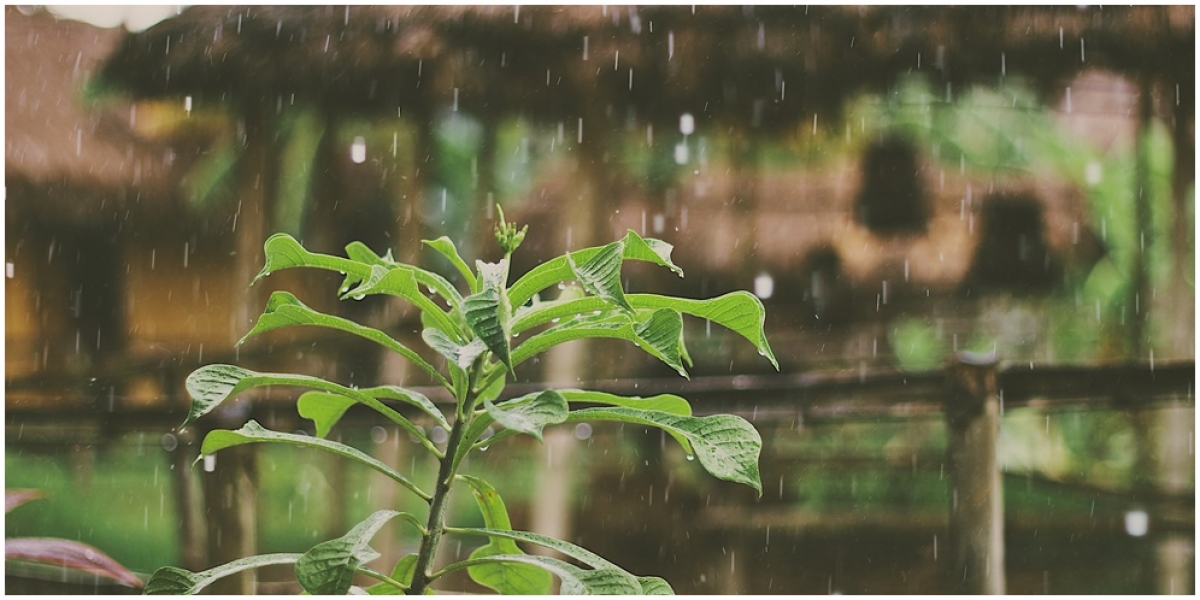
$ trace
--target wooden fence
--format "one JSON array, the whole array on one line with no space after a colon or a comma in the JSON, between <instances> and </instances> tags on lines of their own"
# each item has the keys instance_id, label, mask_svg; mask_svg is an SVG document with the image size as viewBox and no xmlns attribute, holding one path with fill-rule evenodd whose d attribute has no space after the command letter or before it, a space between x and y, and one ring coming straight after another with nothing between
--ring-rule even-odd
<instances>
[{"instance_id":1,"label":"wooden fence","mask_svg":"<svg viewBox=\"0 0 1200 600\"><path fill-rule=\"evenodd\" d=\"M1195 366L1192 361L1163 364L1128 363L1092 365L1001 364L987 357L959 354L943 370L917 373L850 371L754 376L705 377L692 379L586 381L579 386L616 393L646 396L670 392L690 399L697 414L736 413L756 421L828 422L841 420L943 418L947 429L946 461L950 491L948 552L962 593L1004 593L1003 478L996 457L998 431L1003 411L1016 407L1110 407L1135 413L1167 404L1194 407ZM61 412L11 406L5 413L9 444L80 442L79 438L135 431L170 431L182 421L188 402L182 386L183 366L161 363L155 370L173 394L151 409L115 410L104 402L95 402L87 409ZM185 562L194 568L207 567L202 537L245 537L237 519L209 523L209 536L202 536L206 515L220 518L224 511L207 507L223 494L197 492L194 472L186 467L194 457L196 445L179 444L173 474ZM264 397L244 402L235 427L248 416L286 429L305 426L293 410L281 410L284 391L274 390L278 398ZM344 422L351 427L366 427L381 423L372 411L351 411ZM47 379L6 382L10 390L33 390L45 387ZM515 396L541 388L531 384L513 384L506 390ZM436 402L450 402L441 389L418 389ZM749 525L746 516L725 520L720 526L731 529ZM103 381L90 378L74 387L104 385ZM253 492L253 481L237 483ZM120 378L118 373L109 375L109 382ZM1180 460L1194 461L1192 453ZM735 584L727 591L742 591Z\"/></svg>"}]
</instances>

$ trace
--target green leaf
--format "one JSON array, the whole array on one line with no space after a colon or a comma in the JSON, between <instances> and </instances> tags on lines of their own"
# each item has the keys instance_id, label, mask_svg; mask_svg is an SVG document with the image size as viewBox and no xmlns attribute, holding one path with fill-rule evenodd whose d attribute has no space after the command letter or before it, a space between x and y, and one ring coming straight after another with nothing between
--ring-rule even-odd
<instances>
[{"instance_id":1,"label":"green leaf","mask_svg":"<svg viewBox=\"0 0 1200 600\"><path fill-rule=\"evenodd\" d=\"M633 396L621 396L597 391L573 389L562 389L557 390L570 403L592 403L659 411L680 415L691 416L692 408L687 400L679 396L670 394L662 394L644 398Z\"/></svg>"},{"instance_id":2,"label":"green leaf","mask_svg":"<svg viewBox=\"0 0 1200 600\"><path fill-rule=\"evenodd\" d=\"M673 588L664 579L657 577L642 577L636 577L641 589L643 595L674 595Z\"/></svg>"},{"instance_id":3,"label":"green leaf","mask_svg":"<svg viewBox=\"0 0 1200 600\"><path fill-rule=\"evenodd\" d=\"M209 455L230 447L255 443L279 443L322 450L357 461L389 477L425 500L429 500L430 496L401 474L380 461L352 447L339 443L315 437L278 432L266 429L254 420L250 420L239 430L213 430L205 438L201 447L201 455Z\"/></svg>"},{"instance_id":4,"label":"green leaf","mask_svg":"<svg viewBox=\"0 0 1200 600\"><path fill-rule=\"evenodd\" d=\"M762 446L761 437L752 425L743 419L733 415L716 415L698 418L655 411L620 407L616 408L592 408L573 411L568 418L568 422L596 420L630 423L654 426L687 440L691 447L684 446L689 455L693 451L706 471L719 479L745 484L762 493L758 462Z\"/></svg>"},{"instance_id":5,"label":"green leaf","mask_svg":"<svg viewBox=\"0 0 1200 600\"><path fill-rule=\"evenodd\" d=\"M382 256L376 253L360 241L353 241L345 247L347 256L351 259L369 266L379 265L388 268L394 267L400 265L394 260L390 249Z\"/></svg>"},{"instance_id":6,"label":"green leaf","mask_svg":"<svg viewBox=\"0 0 1200 600\"><path fill-rule=\"evenodd\" d=\"M506 388L506 372L502 371L486 381L487 385L482 390L478 390L477 396L480 401L495 401Z\"/></svg>"},{"instance_id":7,"label":"green leaf","mask_svg":"<svg viewBox=\"0 0 1200 600\"><path fill-rule=\"evenodd\" d=\"M370 396L376 399L389 399L403 402L419 409L432 418L445 429L449 430L450 426L445 416L429 398L419 392L398 386L386 385L358 390L363 394Z\"/></svg>"},{"instance_id":8,"label":"green leaf","mask_svg":"<svg viewBox=\"0 0 1200 600\"><path fill-rule=\"evenodd\" d=\"M381 582L366 589L367 593L371 595L397 595L404 594L407 589L411 584L415 571L416 563L419 556L415 553L411 553L403 557L398 561L389 578L404 585L404 588L399 588L387 582Z\"/></svg>"},{"instance_id":9,"label":"green leaf","mask_svg":"<svg viewBox=\"0 0 1200 600\"><path fill-rule=\"evenodd\" d=\"M411 584L411 582L414 576L418 559L418 553L412 553L401 558L397 563L390 577L394 580L407 585Z\"/></svg>"},{"instance_id":10,"label":"green leaf","mask_svg":"<svg viewBox=\"0 0 1200 600\"><path fill-rule=\"evenodd\" d=\"M354 399L340 394L315 391L309 391L300 396L297 402L298 414L315 422L317 429L316 436L324 439L349 407L357 403ZM449 430L450 426L445 417L427 397L417 392L396 386L378 386L380 387L362 389L357 391L374 398L399 400L418 408L436 420L438 424Z\"/></svg>"},{"instance_id":11,"label":"green leaf","mask_svg":"<svg viewBox=\"0 0 1200 600\"><path fill-rule=\"evenodd\" d=\"M266 263L254 282L279 270L300 267L309 267L340 272L347 275L347 282L365 280L372 276L374 269L378 268L385 272L392 270L404 270L412 273L417 283L426 286L455 306L461 304L461 296L447 280L439 275L409 265L397 264L393 261L380 259L377 264L369 264L340 257L310 252L303 248L292 236L285 234L275 234L268 238L264 245Z\"/></svg>"},{"instance_id":12,"label":"green leaf","mask_svg":"<svg viewBox=\"0 0 1200 600\"><path fill-rule=\"evenodd\" d=\"M576 278L588 292L603 299L607 302L632 313L632 309L625 298L620 279L620 273L624 243L614 242L604 246L592 257L581 264L576 263L570 254L565 255Z\"/></svg>"},{"instance_id":13,"label":"green leaf","mask_svg":"<svg viewBox=\"0 0 1200 600\"><path fill-rule=\"evenodd\" d=\"M468 284L470 289L473 293L479 291L478 281L468 266L459 254L454 244L448 236L443 236L435 240L423 240L422 243L428 246L450 261L453 266L458 270Z\"/></svg>"},{"instance_id":14,"label":"green leaf","mask_svg":"<svg viewBox=\"0 0 1200 600\"><path fill-rule=\"evenodd\" d=\"M369 267L377 265L387 268L391 268L399 264L392 257L390 248L384 256L378 255L367 246L359 241L353 241L345 247L347 257ZM343 293L363 279L351 273L347 273L346 278L338 289L339 293Z\"/></svg>"},{"instance_id":15,"label":"green leaf","mask_svg":"<svg viewBox=\"0 0 1200 600\"><path fill-rule=\"evenodd\" d=\"M198 593L218 579L243 571L264 566L296 563L302 555L280 553L254 556L240 559L197 573L173 566L164 566L156 570L148 581L144 589L144 595L192 595Z\"/></svg>"},{"instance_id":16,"label":"green leaf","mask_svg":"<svg viewBox=\"0 0 1200 600\"><path fill-rule=\"evenodd\" d=\"M521 563L486 563L467 568L469 575L476 582L501 594L534 595L544 595L550 593L552 582L550 574L539 568ZM476 477L461 476L471 487L487 528L511 530L511 523L504 503L498 493L490 484ZM479 558L498 555L515 555L524 553L512 539L490 538L489 543L475 550L469 558Z\"/></svg>"},{"instance_id":17,"label":"green leaf","mask_svg":"<svg viewBox=\"0 0 1200 600\"><path fill-rule=\"evenodd\" d=\"M305 553L296 563L295 571L298 582L306 592L316 595L345 595L349 590L356 571L361 565L378 557L378 553L369 548L368 542L388 520L405 513L389 510L382 510L376 512L353 528L344 536L318 544Z\"/></svg>"},{"instance_id":18,"label":"green leaf","mask_svg":"<svg viewBox=\"0 0 1200 600\"><path fill-rule=\"evenodd\" d=\"M609 561L594 553L576 545L560 540L531 532L515 531L505 528L486 527L488 528L447 528L448 532L470 535L486 535L494 540L498 538L530 543L555 550L590 567L583 579L592 582L582 588L588 593L632 593L630 592L598 592L610 585L627 586L631 578L638 586L636 594L672 594L671 588L663 579L655 577L635 577ZM585 593L576 588L568 587L568 580L564 577L562 593ZM547 569L553 573L560 574L551 569ZM603 584L599 581L611 582ZM646 587L642 587L644 581Z\"/></svg>"},{"instance_id":19,"label":"green leaf","mask_svg":"<svg viewBox=\"0 0 1200 600\"><path fill-rule=\"evenodd\" d=\"M458 330L450 316L421 291L417 274L417 270L406 266L400 266L389 269L377 265L372 267L369 274L358 287L344 293L343 297L358 298L368 295L384 293L402 298L417 306L425 316L433 320L445 332L457 332ZM452 306L459 306L462 300L455 291L451 302Z\"/></svg>"},{"instance_id":20,"label":"green leaf","mask_svg":"<svg viewBox=\"0 0 1200 600\"><path fill-rule=\"evenodd\" d=\"M355 400L339 394L316 391L309 391L301 395L297 401L297 411L300 416L313 421L316 426L316 437L321 438L326 438L331 429L340 419L348 408L356 404Z\"/></svg>"},{"instance_id":21,"label":"green leaf","mask_svg":"<svg viewBox=\"0 0 1200 600\"><path fill-rule=\"evenodd\" d=\"M640 322L634 329L636 336L635 343L645 351L661 360L676 370L682 376L688 379L688 374L683 367L679 347L679 340L682 329L682 318L677 311L667 308L655 310L648 319Z\"/></svg>"},{"instance_id":22,"label":"green leaf","mask_svg":"<svg viewBox=\"0 0 1200 600\"><path fill-rule=\"evenodd\" d=\"M262 384L260 374L232 365L215 364L203 367L192 372L185 380L185 386L192 399L191 409L183 424L185 426L196 419L210 412L229 397Z\"/></svg>"},{"instance_id":23,"label":"green leaf","mask_svg":"<svg viewBox=\"0 0 1200 600\"><path fill-rule=\"evenodd\" d=\"M628 294L624 297L634 309L651 309L668 308L686 314L712 321L737 333L752 343L760 353L768 358L778 370L778 363L766 339L764 331L765 310L760 300L748 292L738 291L715 298L699 300L649 294ZM539 303L518 310L511 327L514 334L519 334L529 329L555 320L580 315L588 315L607 308L607 302L595 297L571 298ZM686 355L686 347L680 341L680 357L690 363Z\"/></svg>"},{"instance_id":24,"label":"green leaf","mask_svg":"<svg viewBox=\"0 0 1200 600\"><path fill-rule=\"evenodd\" d=\"M510 335L509 324L511 310L504 284L508 268L507 260L503 260L499 263L485 263L477 260L477 267L480 271L482 288L480 292L463 300L463 314L468 325L478 338L482 340L489 350L511 371L513 366L510 355L509 339Z\"/></svg>"},{"instance_id":25,"label":"green leaf","mask_svg":"<svg viewBox=\"0 0 1200 600\"><path fill-rule=\"evenodd\" d=\"M592 568L601 569L612 569L621 570L615 564L588 550L574 544L543 535L530 532L496 528L461 528L447 527L447 531L452 533L500 538L530 543L557 551Z\"/></svg>"},{"instance_id":26,"label":"green leaf","mask_svg":"<svg viewBox=\"0 0 1200 600\"><path fill-rule=\"evenodd\" d=\"M193 399L192 406L184 426L215 409L219 404L236 394L258 386L275 385L304 387L343 395L370 407L418 438L425 447L435 454L439 453L422 431L394 410L386 406L372 395L312 376L274 373L259 373L231 365L216 365L204 366L190 374L185 383ZM376 393L381 388L372 388Z\"/></svg>"},{"instance_id":27,"label":"green leaf","mask_svg":"<svg viewBox=\"0 0 1200 600\"><path fill-rule=\"evenodd\" d=\"M561 593L575 595L581 594L630 595L640 594L641 590L637 580L630 574L616 568L586 570L554 558L521 554L517 555L500 555L480 557L459 562L448 566L439 573L443 574L463 568L492 563L515 563L536 566L558 577L562 582Z\"/></svg>"},{"instance_id":28,"label":"green leaf","mask_svg":"<svg viewBox=\"0 0 1200 600\"><path fill-rule=\"evenodd\" d=\"M286 269L300 267L311 267L337 271L348 275L352 274L362 279L370 274L370 267L355 261L328 255L312 253L303 248L290 234L278 233L269 237L264 244L265 265L252 283L275 272Z\"/></svg>"},{"instance_id":29,"label":"green leaf","mask_svg":"<svg viewBox=\"0 0 1200 600\"><path fill-rule=\"evenodd\" d=\"M601 298L594 296L585 296L585 291L577 286L571 286L563 290L556 299L549 301L541 301L535 298L531 304L517 308L511 324L512 334L519 334L530 328L549 322L556 322L563 318L571 318L581 315L592 314L612 307L609 303Z\"/></svg>"},{"instance_id":30,"label":"green leaf","mask_svg":"<svg viewBox=\"0 0 1200 600\"><path fill-rule=\"evenodd\" d=\"M561 323L531 337L513 350L513 366L517 365L557 344L578 339L595 338L611 338L629 341L674 369L682 376L689 377L682 364L679 349L678 338L682 329L682 320L678 312L668 309L660 309L652 312L639 312L634 320L623 314L613 315L605 314L595 317L582 317Z\"/></svg>"},{"instance_id":31,"label":"green leaf","mask_svg":"<svg viewBox=\"0 0 1200 600\"><path fill-rule=\"evenodd\" d=\"M680 298L649 294L632 294L626 297L635 308L668 308L697 317L710 320L737 333L752 343L762 356L766 356L778 371L779 366L764 334L765 310L760 300L754 295L744 291L737 291L714 298L702 300Z\"/></svg>"},{"instance_id":32,"label":"green leaf","mask_svg":"<svg viewBox=\"0 0 1200 600\"><path fill-rule=\"evenodd\" d=\"M650 262L668 268L678 276L682 278L684 275L683 270L672 262L671 257L673 246L667 242L653 238L643 238L632 230L628 230L624 240L624 258Z\"/></svg>"},{"instance_id":33,"label":"green leaf","mask_svg":"<svg viewBox=\"0 0 1200 600\"><path fill-rule=\"evenodd\" d=\"M284 291L276 291L271 296L264 311L253 328L237 343L239 345L254 335L287 326L310 325L324 327L344 331L372 341L403 356L431 375L441 384L448 387L446 380L436 369L417 354L381 331L360 325L350 320L318 312L305 305L293 295Z\"/></svg>"},{"instance_id":34,"label":"green leaf","mask_svg":"<svg viewBox=\"0 0 1200 600\"><path fill-rule=\"evenodd\" d=\"M447 359L452 366L464 372L468 371L470 367L479 356L488 349L482 339L476 338L467 344L461 345L451 339L447 334L437 327L429 327L422 330L422 338L428 346Z\"/></svg>"},{"instance_id":35,"label":"green leaf","mask_svg":"<svg viewBox=\"0 0 1200 600\"><path fill-rule=\"evenodd\" d=\"M565 255L545 262L532 269L516 281L509 290L509 297L514 306L521 306L540 291L576 277L569 262L585 263L601 251L601 247L592 247L569 253L570 259ZM683 272L671 262L670 255L673 247L669 244L652 238L644 238L629 230L623 241L623 258L650 262L667 267L681 276Z\"/></svg>"},{"instance_id":36,"label":"green leaf","mask_svg":"<svg viewBox=\"0 0 1200 600\"><path fill-rule=\"evenodd\" d=\"M563 395L552 389L496 405L485 399L484 404L487 414L497 423L509 429L529 435L541 441L544 426L563 422L567 418L568 406Z\"/></svg>"}]
</instances>

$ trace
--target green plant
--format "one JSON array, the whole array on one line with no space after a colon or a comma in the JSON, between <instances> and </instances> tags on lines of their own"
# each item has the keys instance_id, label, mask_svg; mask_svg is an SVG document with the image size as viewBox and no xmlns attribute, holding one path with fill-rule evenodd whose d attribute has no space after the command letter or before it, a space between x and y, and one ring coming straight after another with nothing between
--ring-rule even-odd
<instances>
[{"instance_id":1,"label":"green plant","mask_svg":"<svg viewBox=\"0 0 1200 600\"><path fill-rule=\"evenodd\" d=\"M305 267L341 271L346 277L340 289L343 299L384 293L404 298L421 310L424 342L445 360L446 376L422 356L381 331L311 309L287 292L274 292L263 315L246 337L293 324L332 328L367 338L405 357L443 387L454 400L454 415L444 415L427 396L394 385L357 389L305 375L258 373L234 365L209 365L191 373L186 384L193 401L185 426L238 394L258 386L292 386L310 389L296 399L299 414L315 422L317 437L268 430L252 420L236 431L216 430L206 435L200 451L205 456L236 445L270 442L326 451L362 463L390 477L429 506L425 517L389 510L377 511L342 537L319 544L303 554L274 554L240 559L199 574L170 566L157 570L146 586L147 593L195 593L219 577L263 565L294 563L298 583L309 593L339 594L348 592L356 573L378 580L371 593L424 593L441 575L464 568L475 582L502 593L545 594L551 590L552 574L560 579L563 593L669 594L672 588L659 577L637 577L579 546L537 534L512 530L505 505L493 487L483 479L457 474L466 454L520 433L540 439L545 425L587 421L612 421L660 428L677 440L712 476L762 490L758 466L762 438L749 422L732 415L695 417L687 400L669 393L643 399L577 389L546 390L500 401L507 379L520 364L560 343L587 338L614 338L631 342L686 377L682 314L708 319L741 334L778 368L763 331L765 312L759 299L744 291L702 300L623 292L619 268L626 259L652 262L683 276L671 259L672 245L629 232L623 240L573 252L543 263L508 285L510 257L527 232L505 222L502 211L496 233L503 258L497 263L478 262L472 272L447 237L424 243L454 264L470 291L465 297L440 275L377 255L358 242L347 246L347 258L310 253L291 237L278 233L265 242L266 264L258 278L283 269ZM354 448L324 438L346 410L355 403L366 405L408 432L440 462L432 491ZM367 542L388 520L404 519L421 534L420 550L399 560L387 576L364 566L376 557ZM472 490L485 522L484 528L455 527L445 524L448 493L460 482ZM466 559L433 572L433 559L444 534L488 539ZM396 401L420 412L450 433L444 445L436 444L417 426L386 402ZM558 551L576 562L524 554L515 542L531 543ZM573 280L581 287L568 287L553 301L538 300L539 292ZM496 426L500 431L482 440Z\"/></svg>"}]
</instances>

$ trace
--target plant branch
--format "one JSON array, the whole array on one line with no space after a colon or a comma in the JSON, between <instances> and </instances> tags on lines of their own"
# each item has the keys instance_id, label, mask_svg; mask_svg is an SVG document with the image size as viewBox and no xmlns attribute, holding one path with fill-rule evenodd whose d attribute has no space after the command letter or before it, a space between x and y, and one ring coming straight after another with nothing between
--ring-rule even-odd
<instances>
[{"instance_id":1,"label":"plant branch","mask_svg":"<svg viewBox=\"0 0 1200 600\"><path fill-rule=\"evenodd\" d=\"M447 450L440 458L439 472L430 506L429 518L423 534L414 571L411 588L406 592L415 595L424 594L426 588L433 578L430 573L445 526L446 501L455 478L457 467L460 461L459 449L462 439L470 425L472 412L479 396L471 393L471 380L478 380L482 361L478 361L473 368L466 387L466 397L459 400L457 409L458 415L452 427L446 446ZM469 446L465 451L470 452Z\"/></svg>"},{"instance_id":2,"label":"plant branch","mask_svg":"<svg viewBox=\"0 0 1200 600\"><path fill-rule=\"evenodd\" d=\"M383 574L365 567L359 567L354 572L367 576L395 587L401 590L407 591L410 587Z\"/></svg>"}]
</instances>

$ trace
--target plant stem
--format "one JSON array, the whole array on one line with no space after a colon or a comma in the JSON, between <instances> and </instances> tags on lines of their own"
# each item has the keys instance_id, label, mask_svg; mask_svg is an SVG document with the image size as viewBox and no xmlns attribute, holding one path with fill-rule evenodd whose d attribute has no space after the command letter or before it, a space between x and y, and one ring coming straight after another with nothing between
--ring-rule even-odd
<instances>
[{"instance_id":1,"label":"plant stem","mask_svg":"<svg viewBox=\"0 0 1200 600\"><path fill-rule=\"evenodd\" d=\"M413 595L425 594L425 588L430 580L430 572L444 528L446 506L453 478L455 450L458 446L466 429L466 419L456 419L452 427L448 441L446 454L440 460L438 477L430 506L429 516L421 542L413 576L412 584L407 593Z\"/></svg>"},{"instance_id":2,"label":"plant stem","mask_svg":"<svg viewBox=\"0 0 1200 600\"><path fill-rule=\"evenodd\" d=\"M422 595L432 578L430 573L444 529L446 502L453 482L458 461L457 457L461 441L472 420L471 415L478 397L471 392L471 383L478 379L480 369L477 362L467 385L466 398L459 399L456 418L450 432L446 447L446 452L441 456L438 476L430 505L430 511L427 524L423 533L411 586L406 592L411 595Z\"/></svg>"}]
</instances>

